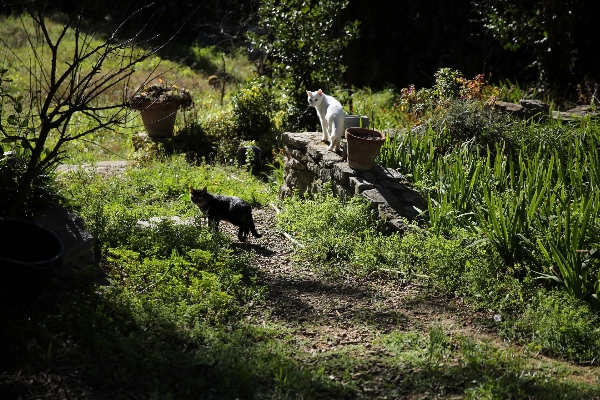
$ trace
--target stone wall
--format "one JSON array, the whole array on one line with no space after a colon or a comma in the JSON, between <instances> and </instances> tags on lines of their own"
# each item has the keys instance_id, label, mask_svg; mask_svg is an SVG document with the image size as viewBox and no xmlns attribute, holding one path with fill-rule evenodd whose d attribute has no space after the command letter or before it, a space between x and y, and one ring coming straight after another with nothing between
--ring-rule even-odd
<instances>
[{"instance_id":1,"label":"stone wall","mask_svg":"<svg viewBox=\"0 0 600 400\"><path fill-rule=\"evenodd\" d=\"M419 193L408 186L408 182L402 174L391 168L384 168L377 164L370 171L357 171L350 168L344 156L327 150L327 145L320 140L323 134L314 132L294 133L287 132L282 135L285 154L284 164L285 182L280 189L280 197L289 196L295 189L301 194L308 192L314 193L320 190L325 183L330 182L335 195L345 200L358 195L365 197L384 221L388 233L402 232L407 229L406 220L422 223L421 210L427 210L427 200Z\"/></svg>"}]
</instances>

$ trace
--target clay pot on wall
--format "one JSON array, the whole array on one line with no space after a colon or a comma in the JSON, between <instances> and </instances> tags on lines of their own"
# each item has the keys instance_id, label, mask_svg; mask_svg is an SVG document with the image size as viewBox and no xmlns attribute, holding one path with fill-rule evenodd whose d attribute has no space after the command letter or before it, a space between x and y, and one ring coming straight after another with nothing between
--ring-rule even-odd
<instances>
[{"instance_id":1,"label":"clay pot on wall","mask_svg":"<svg viewBox=\"0 0 600 400\"><path fill-rule=\"evenodd\" d=\"M378 156L381 147L385 141L385 135L379 132L373 130L362 128L349 128L345 130L345 135L347 142L347 155L349 167L356 170L369 170L374 166L376 157Z\"/></svg>"},{"instance_id":2,"label":"clay pot on wall","mask_svg":"<svg viewBox=\"0 0 600 400\"><path fill-rule=\"evenodd\" d=\"M176 100L172 101L166 102L145 102L137 104L133 108L141 111L142 120L146 131L149 137L169 137L173 136L176 117L180 104L180 102Z\"/></svg>"}]
</instances>

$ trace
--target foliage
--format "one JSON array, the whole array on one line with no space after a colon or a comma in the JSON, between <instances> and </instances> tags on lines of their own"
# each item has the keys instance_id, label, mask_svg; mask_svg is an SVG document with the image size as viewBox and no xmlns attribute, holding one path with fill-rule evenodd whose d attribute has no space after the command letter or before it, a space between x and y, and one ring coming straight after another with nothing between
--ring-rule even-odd
<instances>
[{"instance_id":1,"label":"foliage","mask_svg":"<svg viewBox=\"0 0 600 400\"><path fill-rule=\"evenodd\" d=\"M595 386L584 383L579 386L563 386L560 382L563 378L554 378L551 371L557 371L557 366L545 365L542 359L531 362L531 355L527 352L516 351L512 347L498 346L488 339L480 340L474 337L449 330L437 322L432 322L424 332L397 330L382 337L379 341L390 357L385 366L388 370L398 366L404 371L409 371L397 385L402 395L418 393L428 393L436 392L442 397L462 397L468 399L539 398L559 399L565 397L593 397L597 390L585 388Z\"/></svg>"},{"instance_id":2,"label":"foliage","mask_svg":"<svg viewBox=\"0 0 600 400\"><path fill-rule=\"evenodd\" d=\"M467 143L469 147L480 150L484 153L489 149L495 152L496 145L501 143L508 153L512 153L520 147L520 143L523 136L520 124L512 119L509 115L493 110L482 103L477 101L454 100L448 102L443 111L439 113L428 121L433 130L442 136L442 146L436 150L441 154L445 153L456 147L463 146Z\"/></svg>"},{"instance_id":3,"label":"foliage","mask_svg":"<svg viewBox=\"0 0 600 400\"><path fill-rule=\"evenodd\" d=\"M298 0L268 0L262 2L259 9L259 17L258 26L262 34L248 33L253 48L261 53L266 59L265 70L261 72L269 76L273 85L282 91L286 97L288 119L285 124L290 130L299 131L305 129L314 129L317 123L314 112L308 112L306 101L306 90L316 90L321 88L325 91L331 90L339 83L345 69L342 56L344 48L358 34L358 22L341 22L342 14L349 1L333 2L328 1L306 2Z\"/></svg>"},{"instance_id":4,"label":"foliage","mask_svg":"<svg viewBox=\"0 0 600 400\"><path fill-rule=\"evenodd\" d=\"M19 148L14 151L6 152L0 156L0 188L0 215L3 215L10 205L13 197L18 189L19 183L26 171L28 159ZM41 174L34 176L30 189L30 194L20 206L21 212L24 216L30 217L43 211L49 203L57 202L60 198L58 195L53 174Z\"/></svg>"},{"instance_id":5,"label":"foliage","mask_svg":"<svg viewBox=\"0 0 600 400\"><path fill-rule=\"evenodd\" d=\"M416 124L421 123L427 118L440 112L444 112L447 108L448 104L454 100L459 99L467 101L474 100L481 100L483 94L484 82L484 78L481 74L476 76L470 80L465 79L460 71L449 69L451 68L440 68L435 74L435 83L432 89L424 88L417 90L414 85L401 89L397 102L401 110L409 115L412 122Z\"/></svg>"},{"instance_id":6,"label":"foliage","mask_svg":"<svg viewBox=\"0 0 600 400\"><path fill-rule=\"evenodd\" d=\"M347 267L348 262L360 275L372 271L373 265L365 265L356 261L357 248L376 246L376 243L370 243L377 234L377 220L365 200L356 196L343 206L338 198L333 196L331 187L327 185L312 198L301 198L296 196L285 199L284 212L279 214L277 224L279 228L292 232L303 246L298 250L301 256L312 263L318 263L326 265L334 270Z\"/></svg>"},{"instance_id":7,"label":"foliage","mask_svg":"<svg viewBox=\"0 0 600 400\"><path fill-rule=\"evenodd\" d=\"M523 46L531 49L536 55L536 61L534 65L538 70L538 79L546 85L550 83L554 84L563 85L570 83L577 60L577 48L575 31L577 23L585 9L582 5L584 1L577 0L563 1L558 0L542 1L532 0L527 2L513 1L484 0L475 2L475 8L479 13L486 30L508 50L516 50Z\"/></svg>"},{"instance_id":8,"label":"foliage","mask_svg":"<svg viewBox=\"0 0 600 400\"><path fill-rule=\"evenodd\" d=\"M27 17L32 20L33 29L23 32L31 46L30 55L25 61L16 57L20 64L25 63L29 76L29 86L24 95L13 96L10 89L5 89L4 84L11 81L3 77L0 89L2 103L9 99L13 109L1 108L0 121L0 132L4 142L10 142L21 148L28 159L26 171L19 177L19 183L6 211L10 215L19 213L19 208L29 194L35 177L47 173L59 162L64 152L63 145L97 131L119 126L128 117L124 101L116 104L104 104L100 102L102 94L124 83L133 73L135 64L147 59L155 53L158 47L147 51L133 49L130 40L116 41L128 19L103 42L92 41L94 35L86 31L82 15L71 15L58 32L51 32L48 28L43 1L23 4ZM75 133L68 128L77 115L86 115L92 121L84 130ZM105 68L105 60L119 57L120 61L114 68ZM61 63L62 53L68 50L70 62ZM75 46L67 46L66 42L74 42ZM3 42L9 52L13 50ZM31 26L23 22L23 27ZM3 70L2 76L8 71Z\"/></svg>"},{"instance_id":9,"label":"foliage","mask_svg":"<svg viewBox=\"0 0 600 400\"><path fill-rule=\"evenodd\" d=\"M296 248L296 260L314 265L317 272L330 277L332 272L342 272L363 276L377 271L401 282L417 282L440 292L459 297L474 308L493 310L506 317L503 334L529 344L533 348L543 347L550 354L574 360L589 360L600 355L597 340L591 339L595 333L594 322L596 318L588 305L555 292L550 293L540 286L534 275L519 276L519 265L507 270L496 247L485 243L474 247L472 231L454 227L449 238L418 230L400 235L382 236L374 229L361 229L360 224L370 216L369 208L356 208L356 204L343 205L339 199L329 196L319 195L318 200L296 197L288 199L278 217L278 227L294 235L303 246ZM429 342L417 345L422 349L421 365L435 372L451 347L438 327L433 326L430 330ZM490 365L476 355L485 348L466 339L462 343L462 364L478 371L491 371ZM339 223L330 218L334 211ZM509 316L515 316L516 322Z\"/></svg>"},{"instance_id":10,"label":"foliage","mask_svg":"<svg viewBox=\"0 0 600 400\"><path fill-rule=\"evenodd\" d=\"M269 154L273 151L277 149L275 116L278 111L278 103L272 91L268 86L266 79L258 78L248 82L232 94L231 104L231 108L233 123L237 132L237 137L240 141L254 141L258 147Z\"/></svg>"},{"instance_id":11,"label":"foliage","mask_svg":"<svg viewBox=\"0 0 600 400\"><path fill-rule=\"evenodd\" d=\"M159 79L157 83L141 87L137 89L129 101L129 106L134 108L141 105L143 103L166 103L174 101L178 101L182 108L189 108L193 104L191 95L189 90L184 88L180 88L176 85L168 85Z\"/></svg>"},{"instance_id":12,"label":"foliage","mask_svg":"<svg viewBox=\"0 0 600 400\"><path fill-rule=\"evenodd\" d=\"M466 229L476 235L472 243L491 245L504 263L506 276L521 279L544 276L558 283L578 299L585 299L597 308L598 267L595 259L587 257L587 252L598 247L596 215L600 206L600 200L595 192L598 182L598 128L596 124L583 121L578 128L564 126L557 122L538 124L507 120L504 130L500 130L502 119L475 118L479 124L472 126L461 124L439 124L434 120L422 134L410 132L387 142L380 158L388 166L397 167L415 182L416 186L429 196L428 220L431 232L451 237L456 228ZM472 108L463 106L464 114L468 114Z\"/></svg>"},{"instance_id":13,"label":"foliage","mask_svg":"<svg viewBox=\"0 0 600 400\"><path fill-rule=\"evenodd\" d=\"M595 220L600 210L600 199L597 192L594 193L590 191L580 198L572 201L572 204L562 204L561 211L561 218L556 218L555 222L542 225L548 228L545 237L538 238L537 246L542 256L543 261L552 275L546 274L542 275L558 283L568 293L578 300L585 300L591 303L596 309L600 309L600 270L598 260L597 247L591 250L585 248L589 245L590 226L595 225ZM553 215L548 217L554 219Z\"/></svg>"},{"instance_id":14,"label":"foliage","mask_svg":"<svg viewBox=\"0 0 600 400\"><path fill-rule=\"evenodd\" d=\"M589 306L582 302L558 291L539 291L523 314L519 317L514 326L507 326L504 334L521 342L525 342L531 350L540 351L547 355L563 357L579 362L588 362L598 357L600 353L600 341L598 337L598 315L591 310Z\"/></svg>"},{"instance_id":15,"label":"foliage","mask_svg":"<svg viewBox=\"0 0 600 400\"><path fill-rule=\"evenodd\" d=\"M98 176L81 169L63 174L59 179L61 191L71 199L71 206L77 209L96 240L97 259L111 284L98 285L93 267L77 270L73 279L64 281L38 304L7 310L2 306L3 323L0 332L13 346L6 351L2 349L2 363L25 360L38 366L38 354L46 354L46 363L59 359L62 366L78 365L81 370L94 371L86 380L89 384L115 396L133 389L142 396L190 398L191 394L215 393L223 397L238 397L272 388L274 371L282 367L295 372L294 361L282 351L273 356L274 347L269 330L253 330L240 318L247 309L263 300L263 289L255 283L254 272L249 263L250 251L237 251L226 235L214 233L205 226L197 209L185 194L189 186L208 185L212 192L238 195L254 205L271 201L267 186L246 173L229 168L192 167L179 157L146 166L128 169L125 175ZM324 390L329 386L312 381L310 372L288 374L293 382L307 380ZM28 322L29 317L34 319L36 327ZM181 223L169 217L179 216Z\"/></svg>"}]
</instances>

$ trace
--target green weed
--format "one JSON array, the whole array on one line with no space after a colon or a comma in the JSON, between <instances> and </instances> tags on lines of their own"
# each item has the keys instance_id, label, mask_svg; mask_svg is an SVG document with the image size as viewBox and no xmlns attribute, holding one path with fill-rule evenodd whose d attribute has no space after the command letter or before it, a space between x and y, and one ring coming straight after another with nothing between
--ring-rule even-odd
<instances>
[{"instance_id":1,"label":"green weed","mask_svg":"<svg viewBox=\"0 0 600 400\"><path fill-rule=\"evenodd\" d=\"M540 291L532 300L522 315L518 317L514 326L508 325L504 327L504 334L518 341L526 343L530 350L543 352L544 354L567 358L578 362L591 363L600 358L600 341L598 337L598 315L593 312L588 305L558 291Z\"/></svg>"}]
</instances>

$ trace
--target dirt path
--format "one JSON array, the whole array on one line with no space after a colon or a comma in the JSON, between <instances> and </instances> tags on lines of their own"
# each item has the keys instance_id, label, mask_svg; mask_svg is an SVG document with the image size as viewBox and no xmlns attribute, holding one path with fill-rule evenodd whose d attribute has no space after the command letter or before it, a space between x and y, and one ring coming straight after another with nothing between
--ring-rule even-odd
<instances>
[{"instance_id":1,"label":"dirt path","mask_svg":"<svg viewBox=\"0 0 600 400\"><path fill-rule=\"evenodd\" d=\"M350 274L333 279L323 275L307 264L294 261L292 257L295 244L275 228L275 211L271 206L253 210L256 225L263 238L257 239L252 237L247 245L236 245L247 249L252 248L256 254L251 261L260 273L259 281L267 287L266 308L255 311L255 321L267 321L285 326L292 338L287 341L308 354L342 351L346 348L366 358L385 351L376 343L379 338L393 331L419 331L426 337L432 324L440 324L451 337L460 334L491 342L498 348L510 348L520 351L517 346L506 343L495 334L496 328L493 314L474 311L462 304L461 300L441 297L429 291L427 287L403 283L402 280L375 274L362 279ZM354 372L353 377L370 376L371 380L363 385L363 396L378 398L379 389L400 378L391 371L380 371L374 375L372 370ZM580 367L573 375L573 380L582 380L594 385L599 372L598 368ZM228 224L222 224L223 230L229 232L235 239L236 229ZM530 362L552 361L537 354Z\"/></svg>"},{"instance_id":2,"label":"dirt path","mask_svg":"<svg viewBox=\"0 0 600 400\"><path fill-rule=\"evenodd\" d=\"M419 327L425 328L435 321L453 331L484 334L488 329L484 328L486 322L493 323L492 316L481 313L474 314L445 299L439 298L428 292L426 287L405 284L400 280L374 274L362 279L350 274L332 279L315 272L311 266L291 260L294 244L275 228L275 212L270 206L253 211L259 231L264 235L261 239L252 238L249 245L257 252L251 263L262 272L261 281L268 287L267 304L273 319L297 330L298 336L311 342L312 346L316 351L337 346L360 343L367 345L379 336L392 330ZM315 331L305 335L303 325L311 325Z\"/></svg>"}]
</instances>

